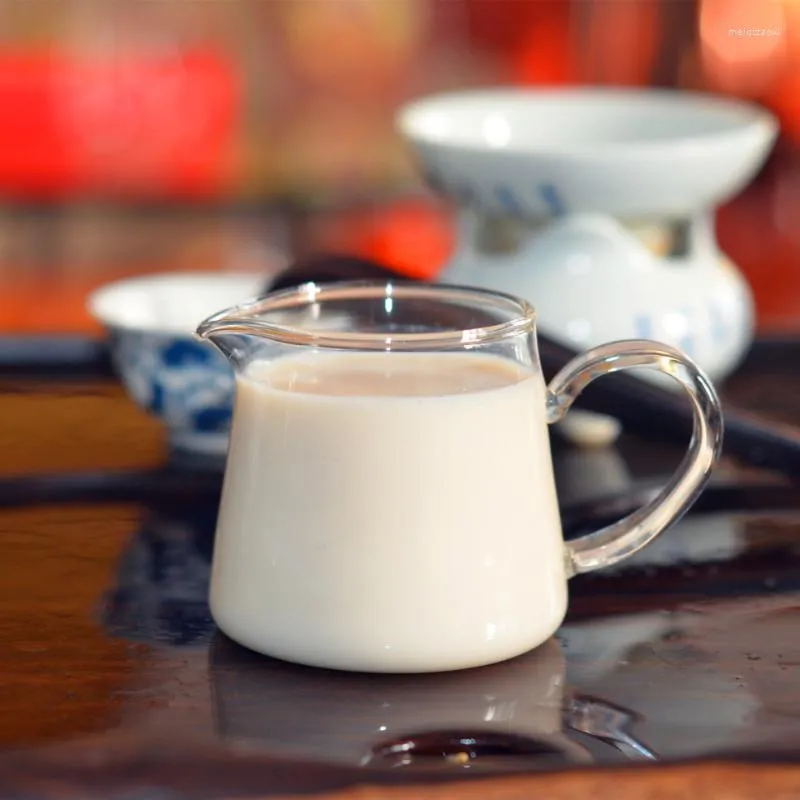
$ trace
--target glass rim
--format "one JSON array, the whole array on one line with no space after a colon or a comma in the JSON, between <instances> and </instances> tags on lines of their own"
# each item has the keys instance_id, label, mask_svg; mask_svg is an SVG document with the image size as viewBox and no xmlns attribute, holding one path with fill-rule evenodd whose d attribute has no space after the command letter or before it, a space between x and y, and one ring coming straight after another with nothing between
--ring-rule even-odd
<instances>
[{"instance_id":1,"label":"glass rim","mask_svg":"<svg viewBox=\"0 0 800 800\"><path fill-rule=\"evenodd\" d=\"M366 280L319 284L312 282L260 296L210 316L197 327L196 335L203 339L226 334L259 335L281 344L313 346L320 348L362 350L461 348L500 342L535 330L536 314L534 307L526 301L511 294L470 286L402 281L374 281ZM318 303L349 300L353 301L370 299L429 300L454 304L458 302L492 308L509 314L510 319L481 327L424 332L403 332L329 331L268 321L257 317L274 312L296 310Z\"/></svg>"}]
</instances>

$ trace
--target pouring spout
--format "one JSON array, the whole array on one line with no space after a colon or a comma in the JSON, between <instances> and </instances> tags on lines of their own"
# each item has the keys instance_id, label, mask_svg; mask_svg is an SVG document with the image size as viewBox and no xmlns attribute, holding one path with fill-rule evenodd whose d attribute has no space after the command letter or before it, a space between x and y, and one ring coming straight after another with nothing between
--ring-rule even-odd
<instances>
[{"instance_id":1,"label":"pouring spout","mask_svg":"<svg viewBox=\"0 0 800 800\"><path fill-rule=\"evenodd\" d=\"M252 335L252 324L245 321L227 318L216 319L213 317L206 320L199 325L195 332L195 336L200 339L209 341L217 346L224 337L232 335Z\"/></svg>"},{"instance_id":2,"label":"pouring spout","mask_svg":"<svg viewBox=\"0 0 800 800\"><path fill-rule=\"evenodd\" d=\"M258 332L254 330L253 321L238 315L235 309L221 312L203 321L197 328L195 332L195 337L200 340L210 342L230 362L235 366L239 364L251 354L258 339Z\"/></svg>"}]
</instances>

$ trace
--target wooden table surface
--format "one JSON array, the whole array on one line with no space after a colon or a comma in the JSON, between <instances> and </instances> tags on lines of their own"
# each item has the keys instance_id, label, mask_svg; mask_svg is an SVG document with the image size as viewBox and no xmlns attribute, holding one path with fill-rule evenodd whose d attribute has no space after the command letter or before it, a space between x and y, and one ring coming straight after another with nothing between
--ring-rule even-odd
<instances>
[{"instance_id":1,"label":"wooden table surface","mask_svg":"<svg viewBox=\"0 0 800 800\"><path fill-rule=\"evenodd\" d=\"M800 727L800 495L779 479L726 462L697 512L623 568L574 580L570 614L558 637L530 655L498 666L451 675L410 678L349 675L300 668L252 655L217 634L208 614L206 592L220 475L216 470L189 470L167 454L159 426L136 408L112 379L0 379L0 534L3 544L0 586L0 798L236 798L240 797L435 798L719 798L792 797L800 795L800 768L794 760ZM681 450L625 439L613 450L585 452L556 447L556 468L567 531L580 528L593 501L658 483L675 464ZM754 358L729 385L726 397L800 423L792 360ZM414 745L410 764L399 766L397 746Z\"/></svg>"}]
</instances>

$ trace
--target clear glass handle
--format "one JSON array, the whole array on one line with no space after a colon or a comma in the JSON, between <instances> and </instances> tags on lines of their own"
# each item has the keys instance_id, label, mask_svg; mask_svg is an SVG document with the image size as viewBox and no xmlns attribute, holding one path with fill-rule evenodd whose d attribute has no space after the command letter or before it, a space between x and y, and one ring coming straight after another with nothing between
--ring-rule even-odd
<instances>
[{"instance_id":1,"label":"clear glass handle","mask_svg":"<svg viewBox=\"0 0 800 800\"><path fill-rule=\"evenodd\" d=\"M651 502L617 522L565 544L569 576L612 565L634 554L676 521L688 510L704 487L722 448L723 430L722 413L718 397L710 381L694 362L675 348L656 342L644 340L632 340L612 343L595 348L574 359L555 376L548 386L547 419L551 424L563 418L580 392L598 376L626 369L645 367L658 370L676 379L684 388L691 402L694 419L693 432L686 455L675 473L663 490Z\"/></svg>"}]
</instances>

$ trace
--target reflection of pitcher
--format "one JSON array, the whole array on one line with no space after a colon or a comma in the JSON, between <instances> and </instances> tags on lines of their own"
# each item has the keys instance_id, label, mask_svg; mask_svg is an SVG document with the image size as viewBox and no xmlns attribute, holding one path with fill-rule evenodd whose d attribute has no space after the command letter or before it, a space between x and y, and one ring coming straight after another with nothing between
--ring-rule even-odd
<instances>
[{"instance_id":1,"label":"reflection of pitcher","mask_svg":"<svg viewBox=\"0 0 800 800\"><path fill-rule=\"evenodd\" d=\"M209 664L218 731L223 738L263 746L286 754L330 761L389 766L464 765L491 767L550 766L567 763L585 763L591 760L589 752L565 733L565 725L605 741L633 740L626 730L634 715L594 699L571 694L565 685L565 660L559 644L552 639L536 650L512 661L473 670L409 676L361 674L313 669L259 657L220 636L213 642ZM460 745L467 754L455 752Z\"/></svg>"}]
</instances>

